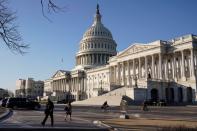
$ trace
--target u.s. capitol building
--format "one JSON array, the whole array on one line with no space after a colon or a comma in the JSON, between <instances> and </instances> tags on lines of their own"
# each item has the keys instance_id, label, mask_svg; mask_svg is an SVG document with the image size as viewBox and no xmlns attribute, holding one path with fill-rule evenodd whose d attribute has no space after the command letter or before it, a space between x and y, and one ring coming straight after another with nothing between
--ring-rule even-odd
<instances>
[{"instance_id":1,"label":"u.s. capitol building","mask_svg":"<svg viewBox=\"0 0 197 131\"><path fill-rule=\"evenodd\" d=\"M72 71L59 70L49 79L45 80L44 93L44 98L49 97L54 100L69 99L74 99L77 101L99 96L104 95L125 95L136 101L142 101L146 99L151 99L156 101L160 100L164 100L168 102L194 102L196 98L197 83L196 79L197 69L197 36L193 35L187 35L167 41L163 40L159 40L144 44L140 43L134 43L126 49L118 53L116 50L117 45L110 31L102 23L98 5L97 4L96 14L92 25L85 33L80 43L79 50L76 55L76 65Z\"/></svg>"}]
</instances>

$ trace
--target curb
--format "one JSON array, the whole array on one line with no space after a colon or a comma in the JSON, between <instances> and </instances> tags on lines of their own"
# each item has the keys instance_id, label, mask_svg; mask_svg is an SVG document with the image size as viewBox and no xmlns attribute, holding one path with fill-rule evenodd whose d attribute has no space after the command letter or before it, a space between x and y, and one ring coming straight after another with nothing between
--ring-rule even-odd
<instances>
[{"instance_id":1,"label":"curb","mask_svg":"<svg viewBox=\"0 0 197 131\"><path fill-rule=\"evenodd\" d=\"M114 128L106 124L101 121L97 120L93 121L93 124L97 125L97 126L109 129L109 130L118 131L118 129L116 128Z\"/></svg>"},{"instance_id":2,"label":"curb","mask_svg":"<svg viewBox=\"0 0 197 131\"><path fill-rule=\"evenodd\" d=\"M12 109L7 109L6 107L6 111L2 114L0 116L0 121L1 121L7 117L8 116L9 116L12 111L10 110Z\"/></svg>"}]
</instances>

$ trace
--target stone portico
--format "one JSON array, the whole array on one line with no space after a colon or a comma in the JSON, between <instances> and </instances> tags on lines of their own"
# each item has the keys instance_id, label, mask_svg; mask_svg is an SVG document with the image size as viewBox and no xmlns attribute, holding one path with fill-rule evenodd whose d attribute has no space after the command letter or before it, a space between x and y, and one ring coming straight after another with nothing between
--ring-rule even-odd
<instances>
[{"instance_id":1,"label":"stone portico","mask_svg":"<svg viewBox=\"0 0 197 131\"><path fill-rule=\"evenodd\" d=\"M146 44L134 44L129 47L115 56L110 58L109 62L110 78L110 82L118 85L133 88L148 88L148 94L147 99L163 99L167 100L167 99L178 102L181 101L186 102L190 102L195 100L196 85L196 77L197 69L196 71L197 63L196 65L197 57L197 47L196 49L197 41L197 36L193 35L188 35L181 37L177 38L170 41L163 41L161 40ZM137 80L137 87L135 85ZM154 97L154 93L156 93Z\"/></svg>"}]
</instances>

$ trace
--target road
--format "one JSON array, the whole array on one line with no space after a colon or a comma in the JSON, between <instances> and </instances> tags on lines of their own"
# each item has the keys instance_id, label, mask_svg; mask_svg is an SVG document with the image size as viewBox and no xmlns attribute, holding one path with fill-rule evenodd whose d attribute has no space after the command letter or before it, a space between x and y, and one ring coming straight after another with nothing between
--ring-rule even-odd
<instances>
[{"instance_id":1,"label":"road","mask_svg":"<svg viewBox=\"0 0 197 131\"><path fill-rule=\"evenodd\" d=\"M80 107L82 108L77 107L73 107L73 111L72 120L67 119L67 121L64 120L65 112L63 109L64 109L64 105L55 105L54 116L54 127L60 127L79 128L90 128L94 129L98 128L102 128L104 127L99 127L92 122L99 119L108 119L116 117L118 117L118 115L114 116L114 113L106 112L101 111L101 110L96 108L93 109L89 107ZM0 122L0 128L7 127L11 127L16 128L21 127L19 128L32 127L42 127L41 124L41 122L44 118L44 108L43 105L41 109L37 111L33 110L27 110L23 109L15 110L12 112L8 118ZM46 126L44 127L50 127L50 117L49 117L46 123Z\"/></svg>"},{"instance_id":2,"label":"road","mask_svg":"<svg viewBox=\"0 0 197 131\"><path fill-rule=\"evenodd\" d=\"M118 119L120 115L120 108L118 107L113 107L108 111L105 112L100 109L100 107L80 106L73 106L73 112L72 121L69 120L65 121L64 118L65 113L63 109L64 109L64 105L55 105L54 116L54 127L63 128L86 128L90 129L103 128L103 126L101 127L98 126L92 123L96 120L106 121L104 120L114 119ZM145 112L142 111L140 106L130 106L127 110L130 117L137 118L145 118L151 120L151 119L172 120L197 121L197 106L193 107L178 106L156 107L149 107L151 111ZM6 119L2 121L0 121L0 128L7 127L12 127L16 128L21 127L21 128L30 127L30 128L41 127L41 121L43 120L44 116L44 105L40 110L36 111L32 110L26 110L22 109L18 110L14 110L12 114ZM50 118L48 118L46 125L46 127L50 127ZM118 128L120 125L113 124L109 124L111 127ZM128 127L121 127L125 129ZM153 126L154 128L154 123Z\"/></svg>"}]
</instances>

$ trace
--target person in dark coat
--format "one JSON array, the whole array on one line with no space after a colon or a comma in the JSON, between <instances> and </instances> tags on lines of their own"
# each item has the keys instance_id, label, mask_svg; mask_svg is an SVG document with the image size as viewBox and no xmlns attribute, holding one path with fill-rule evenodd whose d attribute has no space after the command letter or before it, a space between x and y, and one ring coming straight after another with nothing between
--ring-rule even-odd
<instances>
[{"instance_id":1,"label":"person in dark coat","mask_svg":"<svg viewBox=\"0 0 197 131\"><path fill-rule=\"evenodd\" d=\"M69 115L70 116L70 120L71 120L72 110L72 106L70 100L67 105L66 104L64 111L65 109L66 113L65 120L67 120L67 116Z\"/></svg>"},{"instance_id":2,"label":"person in dark coat","mask_svg":"<svg viewBox=\"0 0 197 131\"><path fill-rule=\"evenodd\" d=\"M53 116L54 104L53 103L49 98L47 104L46 102L45 116L45 117L41 124L44 126L47 119L50 114L51 120L51 125L52 127L54 123Z\"/></svg>"},{"instance_id":3,"label":"person in dark coat","mask_svg":"<svg viewBox=\"0 0 197 131\"><path fill-rule=\"evenodd\" d=\"M102 109L106 110L109 106L106 100L101 107L101 109Z\"/></svg>"}]
</instances>

